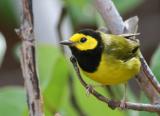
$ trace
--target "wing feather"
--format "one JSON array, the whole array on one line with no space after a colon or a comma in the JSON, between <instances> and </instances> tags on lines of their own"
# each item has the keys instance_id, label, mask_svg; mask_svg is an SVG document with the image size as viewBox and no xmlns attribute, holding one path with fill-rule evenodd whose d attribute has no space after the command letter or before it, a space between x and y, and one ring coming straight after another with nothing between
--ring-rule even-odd
<instances>
[{"instance_id":1,"label":"wing feather","mask_svg":"<svg viewBox=\"0 0 160 116\"><path fill-rule=\"evenodd\" d=\"M109 55L111 55L120 60L127 61L132 58L138 56L139 46L139 41L132 40L128 39L123 36L116 35L104 34L103 37L105 45L105 52Z\"/></svg>"}]
</instances>

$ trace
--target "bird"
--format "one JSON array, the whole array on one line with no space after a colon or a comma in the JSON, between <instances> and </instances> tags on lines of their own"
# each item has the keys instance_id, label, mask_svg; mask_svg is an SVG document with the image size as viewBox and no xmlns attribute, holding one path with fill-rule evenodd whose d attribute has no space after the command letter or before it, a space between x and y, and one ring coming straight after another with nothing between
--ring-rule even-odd
<instances>
[{"instance_id":1,"label":"bird","mask_svg":"<svg viewBox=\"0 0 160 116\"><path fill-rule=\"evenodd\" d=\"M126 85L127 81L129 80L139 73L140 71L141 64L140 59L140 44L138 40L136 39L130 39L130 38L140 34L122 34L120 35L108 34L98 30L88 29L82 29L76 33L71 36L68 40L64 40L60 42L60 44L69 46L70 49L73 55L77 60L78 64L78 66L85 75L91 79L103 85L113 85L122 84ZM126 97L125 91L123 101L124 102L126 98L125 95ZM124 106L124 103L122 103L122 106Z\"/></svg>"}]
</instances>

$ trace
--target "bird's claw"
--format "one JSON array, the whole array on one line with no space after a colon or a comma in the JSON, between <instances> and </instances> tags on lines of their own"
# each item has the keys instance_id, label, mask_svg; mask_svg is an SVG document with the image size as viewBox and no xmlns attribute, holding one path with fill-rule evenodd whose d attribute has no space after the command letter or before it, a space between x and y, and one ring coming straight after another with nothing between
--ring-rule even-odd
<instances>
[{"instance_id":1,"label":"bird's claw","mask_svg":"<svg viewBox=\"0 0 160 116\"><path fill-rule=\"evenodd\" d=\"M121 100L120 104L120 108L121 110L125 110L126 108L126 100L122 99L124 100Z\"/></svg>"},{"instance_id":2,"label":"bird's claw","mask_svg":"<svg viewBox=\"0 0 160 116\"><path fill-rule=\"evenodd\" d=\"M86 90L86 94L88 97L93 90L93 86L91 85L87 85Z\"/></svg>"}]
</instances>

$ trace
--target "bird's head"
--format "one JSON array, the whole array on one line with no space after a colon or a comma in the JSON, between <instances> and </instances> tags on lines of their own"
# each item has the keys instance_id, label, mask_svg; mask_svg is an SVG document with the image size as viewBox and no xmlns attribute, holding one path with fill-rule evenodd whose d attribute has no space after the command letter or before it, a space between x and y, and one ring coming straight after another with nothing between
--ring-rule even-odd
<instances>
[{"instance_id":1,"label":"bird's head","mask_svg":"<svg viewBox=\"0 0 160 116\"><path fill-rule=\"evenodd\" d=\"M99 65L103 49L103 44L100 32L89 29L83 29L72 36L69 40L61 41L60 43L63 45L68 45L70 48L72 52L72 53L76 58L80 67L84 70L88 72L94 72L97 68L98 64Z\"/></svg>"},{"instance_id":2,"label":"bird's head","mask_svg":"<svg viewBox=\"0 0 160 116\"><path fill-rule=\"evenodd\" d=\"M92 50L96 49L101 42L101 38L100 33L90 29L86 29L82 30L73 35L69 40L62 41L59 43L63 45L67 45L72 49L70 50L75 49L76 49L80 51L85 51Z\"/></svg>"}]
</instances>

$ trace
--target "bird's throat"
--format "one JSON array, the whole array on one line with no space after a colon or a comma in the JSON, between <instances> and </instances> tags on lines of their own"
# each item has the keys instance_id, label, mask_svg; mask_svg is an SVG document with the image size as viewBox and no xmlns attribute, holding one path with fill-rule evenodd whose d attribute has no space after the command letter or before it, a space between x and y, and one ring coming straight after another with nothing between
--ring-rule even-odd
<instances>
[{"instance_id":1,"label":"bird's throat","mask_svg":"<svg viewBox=\"0 0 160 116\"><path fill-rule=\"evenodd\" d=\"M87 72L91 73L96 71L100 62L102 53L102 48L100 47L98 47L92 50L83 51L79 51L79 50L73 47L74 48L71 48L72 53L76 58L81 69Z\"/></svg>"}]
</instances>

